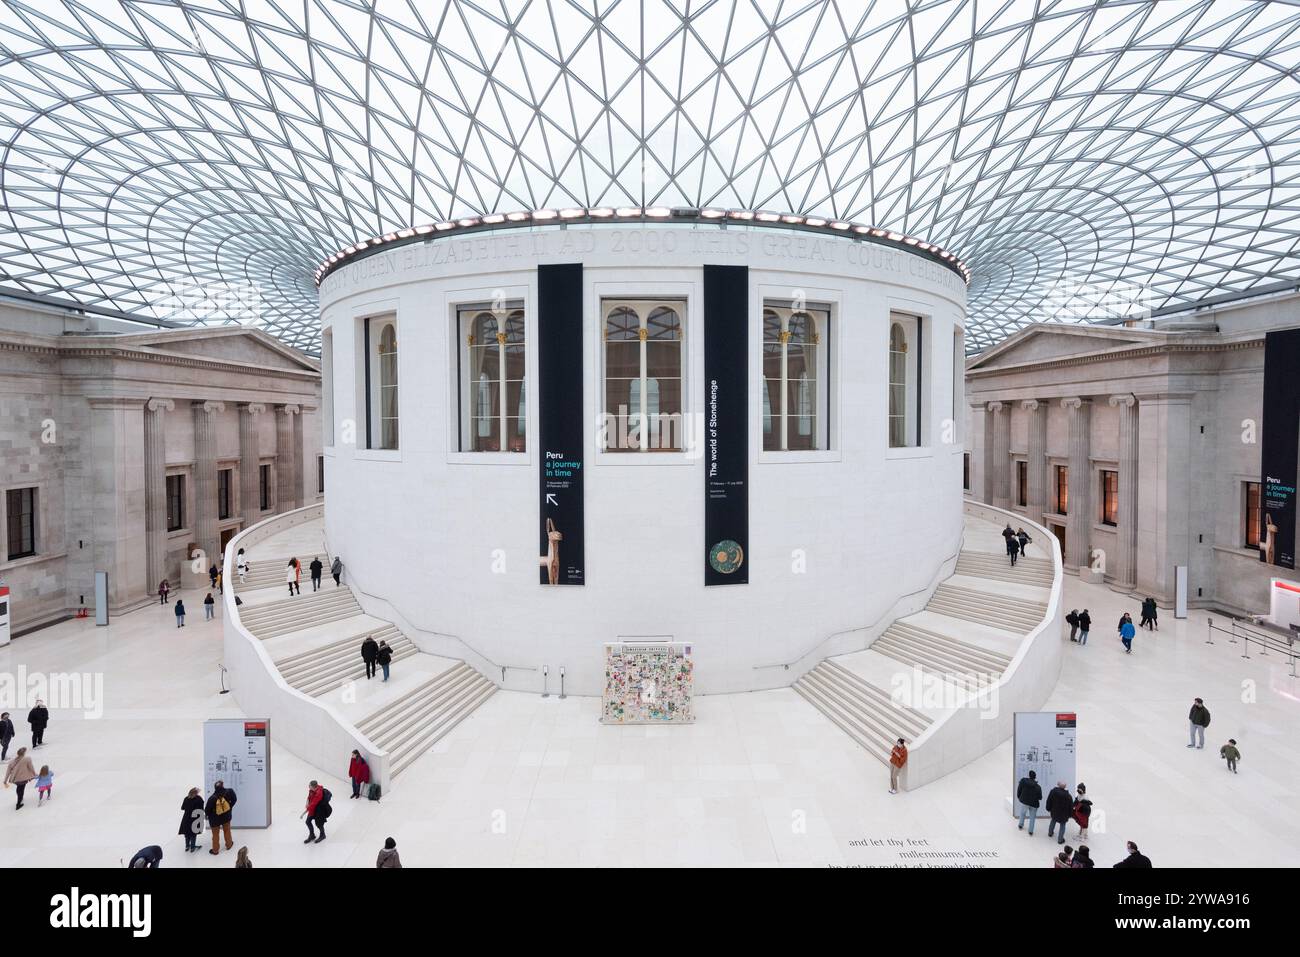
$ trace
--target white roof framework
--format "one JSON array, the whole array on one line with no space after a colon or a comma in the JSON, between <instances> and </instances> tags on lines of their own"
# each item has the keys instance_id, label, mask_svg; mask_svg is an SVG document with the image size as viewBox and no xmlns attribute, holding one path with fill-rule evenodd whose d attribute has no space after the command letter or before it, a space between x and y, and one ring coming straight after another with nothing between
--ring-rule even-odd
<instances>
[{"instance_id":1,"label":"white roof framework","mask_svg":"<svg viewBox=\"0 0 1300 957\"><path fill-rule=\"evenodd\" d=\"M184 3L137 0L5 0L0 8L0 286L181 322L254 321L291 344L315 351L318 332L313 271L336 249L415 225L512 210L610 206L763 209L863 222L939 244L971 267L969 347L983 348L1032 320L1096 321L1300 282L1300 5L1239 0L1036 0L373 0L206 0Z\"/></svg>"}]
</instances>

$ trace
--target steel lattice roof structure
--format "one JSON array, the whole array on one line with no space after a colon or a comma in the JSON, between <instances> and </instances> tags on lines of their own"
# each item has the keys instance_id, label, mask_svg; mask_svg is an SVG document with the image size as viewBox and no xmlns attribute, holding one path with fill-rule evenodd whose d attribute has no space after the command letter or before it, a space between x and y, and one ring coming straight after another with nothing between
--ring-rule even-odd
<instances>
[{"instance_id":1,"label":"steel lattice roof structure","mask_svg":"<svg viewBox=\"0 0 1300 957\"><path fill-rule=\"evenodd\" d=\"M0 7L0 287L178 322L253 321L291 344L315 351L318 321L313 273L332 254L368 238L427 224L516 210L632 206L765 210L866 223L937 244L971 268L968 347L982 349L1032 320L1104 321L1300 284L1300 7L1288 2L1011 0L214 0L180 3L143 0L6 0Z\"/></svg>"}]
</instances>

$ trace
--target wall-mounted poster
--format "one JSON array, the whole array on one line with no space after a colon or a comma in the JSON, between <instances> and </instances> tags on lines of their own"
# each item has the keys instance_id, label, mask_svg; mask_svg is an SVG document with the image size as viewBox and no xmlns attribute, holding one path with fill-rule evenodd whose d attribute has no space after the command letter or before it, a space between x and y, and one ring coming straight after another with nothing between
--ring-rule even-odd
<instances>
[{"instance_id":1,"label":"wall-mounted poster","mask_svg":"<svg viewBox=\"0 0 1300 957\"><path fill-rule=\"evenodd\" d=\"M612 724L643 724L690 723L694 721L692 701L693 683L693 668L690 645L669 640L638 639L634 641L606 643L606 669L601 722Z\"/></svg>"},{"instance_id":2,"label":"wall-mounted poster","mask_svg":"<svg viewBox=\"0 0 1300 957\"><path fill-rule=\"evenodd\" d=\"M581 264L558 264L538 266L539 466L539 582L544 585L583 585L585 576L584 518L583 349L583 268Z\"/></svg>"},{"instance_id":3,"label":"wall-mounted poster","mask_svg":"<svg viewBox=\"0 0 1300 957\"><path fill-rule=\"evenodd\" d=\"M705 408L704 451L706 496L705 507L705 586L748 583L748 342L748 267L704 265L703 269L704 289L704 352Z\"/></svg>"},{"instance_id":4,"label":"wall-mounted poster","mask_svg":"<svg viewBox=\"0 0 1300 957\"><path fill-rule=\"evenodd\" d=\"M1077 781L1076 744L1077 717L1076 713L1046 712L1016 712L1014 716L1012 800L1013 815L1018 811L1016 792L1020 780L1033 770L1045 796L1038 809L1038 817L1046 816L1045 799L1049 791L1061 780L1072 793Z\"/></svg>"},{"instance_id":5,"label":"wall-mounted poster","mask_svg":"<svg viewBox=\"0 0 1300 957\"><path fill-rule=\"evenodd\" d=\"M1261 450L1261 503L1260 560L1268 564L1295 569L1296 505L1296 487L1298 456L1300 452L1300 378L1300 329L1269 331L1265 337L1262 437Z\"/></svg>"},{"instance_id":6,"label":"wall-mounted poster","mask_svg":"<svg viewBox=\"0 0 1300 957\"><path fill-rule=\"evenodd\" d=\"M211 795L215 781L220 780L237 795L230 825L235 828L265 828L271 825L270 778L270 745L269 720L231 719L209 719L204 722L204 796Z\"/></svg>"}]
</instances>

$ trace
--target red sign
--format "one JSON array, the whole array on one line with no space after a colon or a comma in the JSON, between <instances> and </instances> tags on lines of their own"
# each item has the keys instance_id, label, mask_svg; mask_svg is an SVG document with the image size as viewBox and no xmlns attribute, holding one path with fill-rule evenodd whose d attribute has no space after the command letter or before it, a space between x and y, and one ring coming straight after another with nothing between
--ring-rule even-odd
<instances>
[{"instance_id":1,"label":"red sign","mask_svg":"<svg viewBox=\"0 0 1300 957\"><path fill-rule=\"evenodd\" d=\"M244 722L244 733L246 737L261 736L266 736L267 730L267 722Z\"/></svg>"},{"instance_id":2,"label":"red sign","mask_svg":"<svg viewBox=\"0 0 1300 957\"><path fill-rule=\"evenodd\" d=\"M1274 586L1280 589L1295 592L1300 592L1300 586L1294 585L1281 581L1276 581ZM0 591L0 595L5 592Z\"/></svg>"}]
</instances>

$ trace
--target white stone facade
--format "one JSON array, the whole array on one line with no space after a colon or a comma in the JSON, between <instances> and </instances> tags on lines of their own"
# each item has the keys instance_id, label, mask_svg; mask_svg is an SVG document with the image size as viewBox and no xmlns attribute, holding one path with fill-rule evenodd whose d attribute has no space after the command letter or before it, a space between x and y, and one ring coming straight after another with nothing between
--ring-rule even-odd
<instances>
[{"instance_id":1,"label":"white stone facade","mask_svg":"<svg viewBox=\"0 0 1300 957\"><path fill-rule=\"evenodd\" d=\"M603 684L603 643L635 635L692 642L700 693L788 685L825 655L862 647L896 616L920 608L946 559L954 558L961 534L960 339L966 292L962 278L922 256L863 242L778 229L649 226L511 230L384 250L330 274L321 287L326 408L335 410L326 441L328 548L344 560L348 582L369 612L398 622L425 650L468 660L508 687L540 692L544 665L554 692L562 666L570 692L599 695ZM613 454L599 447L602 377L601 301L609 297L671 297L684 302L683 415L696 423L704 416L702 264L749 266L749 347L735 356L749 367L749 584L704 587L705 462L699 451ZM548 263L582 263L586 584L552 587L539 584L539 475L537 421L537 266ZM527 329L526 451L465 453L458 447L456 305L502 298L522 302ZM763 452L760 353L763 302L800 296L831 308L830 448L802 452ZM400 448L365 449L362 323L378 315L397 317ZM888 433L889 341L893 312L922 316L920 445L890 449Z\"/></svg>"},{"instance_id":2,"label":"white stone facade","mask_svg":"<svg viewBox=\"0 0 1300 957\"><path fill-rule=\"evenodd\" d=\"M1101 577L1113 588L1171 605L1175 598L1175 566L1188 566L1188 605L1245 614L1267 611L1269 577L1296 573L1261 563L1258 548L1246 542L1247 484L1260 482L1265 333L1300 326L1300 296L1292 295L1200 312L1193 321L1171 317L1133 327L1036 324L967 362L969 498L1018 511L1061 535L1067 571ZM1054 482L1058 465L1068 468L1066 513L1057 508ZM1119 494L1109 516L1104 512L1104 472L1116 473Z\"/></svg>"},{"instance_id":3,"label":"white stone facade","mask_svg":"<svg viewBox=\"0 0 1300 957\"><path fill-rule=\"evenodd\" d=\"M258 331L235 327L159 330L40 305L0 302L0 492L35 488L35 554L9 558L25 550L10 541L8 514L0 524L0 576L13 592L13 630L17 634L95 606L94 572L107 571L111 614L155 600L162 577L175 589L190 582L206 584L207 557L203 573L194 576L185 557L196 544L212 557L225 539L258 518L320 500L318 485L320 378L317 362ZM248 460L255 492L257 465L272 463L271 508L241 501L241 475ZM290 406L308 420L291 446L278 448L274 418ZM184 475L183 521L177 529L167 530L166 478ZM251 402L266 410L255 418L256 463L243 456L238 419ZM231 472L230 511L224 519L218 514L217 471ZM296 463L292 485L275 484L275 464L285 458ZM9 496L0 496L0 512L6 512Z\"/></svg>"}]
</instances>

